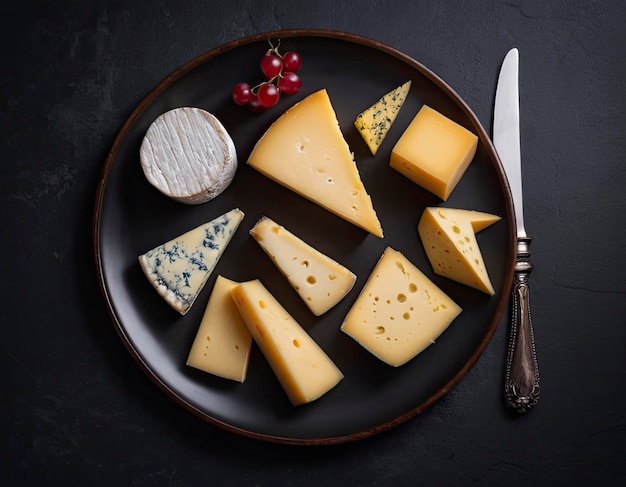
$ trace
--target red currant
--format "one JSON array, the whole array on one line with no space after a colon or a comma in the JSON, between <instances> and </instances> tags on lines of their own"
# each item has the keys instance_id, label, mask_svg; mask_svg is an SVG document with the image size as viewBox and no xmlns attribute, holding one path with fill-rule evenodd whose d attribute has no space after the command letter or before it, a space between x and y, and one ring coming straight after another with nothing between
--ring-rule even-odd
<instances>
[{"instance_id":1,"label":"red currant","mask_svg":"<svg viewBox=\"0 0 626 487\"><path fill-rule=\"evenodd\" d=\"M283 66L283 71L288 72L295 72L299 70L302 66L302 60L300 55L296 52L292 51L287 51L283 56L282 62Z\"/></svg>"},{"instance_id":2,"label":"red currant","mask_svg":"<svg viewBox=\"0 0 626 487\"><path fill-rule=\"evenodd\" d=\"M280 92L277 86L271 83L264 83L259 89L257 95L261 105L266 108L270 108L276 105L279 100L280 96Z\"/></svg>"},{"instance_id":3,"label":"red currant","mask_svg":"<svg viewBox=\"0 0 626 487\"><path fill-rule=\"evenodd\" d=\"M247 104L253 96L249 84L244 82L242 82L235 85L232 91L231 95L234 102L238 105L242 106Z\"/></svg>"},{"instance_id":4,"label":"red currant","mask_svg":"<svg viewBox=\"0 0 626 487\"><path fill-rule=\"evenodd\" d=\"M283 68L283 62L279 56L275 54L270 54L264 56L261 60L260 66L263 73L267 78L271 79L280 74Z\"/></svg>"},{"instance_id":5,"label":"red currant","mask_svg":"<svg viewBox=\"0 0 626 487\"><path fill-rule=\"evenodd\" d=\"M262 105L258 97L253 95L249 101L248 106L252 112L257 113L263 112L266 109Z\"/></svg>"},{"instance_id":6,"label":"red currant","mask_svg":"<svg viewBox=\"0 0 626 487\"><path fill-rule=\"evenodd\" d=\"M292 72L284 72L280 79L279 78L278 87L282 93L283 92L288 95L292 95L297 93L302 87L302 83L300 77L296 74Z\"/></svg>"}]
</instances>

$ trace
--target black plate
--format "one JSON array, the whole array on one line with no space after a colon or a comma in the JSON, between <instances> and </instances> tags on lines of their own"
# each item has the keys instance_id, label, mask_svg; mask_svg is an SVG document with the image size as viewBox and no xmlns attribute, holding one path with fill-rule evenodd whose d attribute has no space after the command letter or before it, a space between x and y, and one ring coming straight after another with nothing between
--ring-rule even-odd
<instances>
[{"instance_id":1,"label":"black plate","mask_svg":"<svg viewBox=\"0 0 626 487\"><path fill-rule=\"evenodd\" d=\"M250 37L219 47L189 62L158 85L133 112L121 130L106 161L97 196L94 218L95 258L101 286L114 323L127 348L150 378L177 402L210 423L247 436L276 442L306 444L337 443L362 438L395 426L423 411L457 384L483 352L498 325L507 302L514 266L514 219L508 186L493 146L474 114L450 87L421 64L394 49L366 38L336 32L289 30ZM346 375L342 383L312 404L293 408L257 347L252 350L247 381L243 384L223 380L184 365L215 279L218 274L239 281L260 278L292 315L307 329ZM270 181L244 163L257 140L284 110L307 95L326 87L349 145L353 151L363 180L386 233L382 241ZM392 368L377 360L338 328L386 245L403 252L465 310L435 344L403 367ZM140 143L149 125L161 113L179 106L199 106L217 115L234 139L240 163L234 182L220 197L200 206L188 206L170 200L151 187L143 176L138 157ZM159 297L141 272L137 256L161 243L238 206L247 215L197 301L186 316L180 316ZM424 102L476 133L480 138L477 154L459 185L445 204L388 167L389 154L396 140ZM271 217L305 240L352 270L359 277L351 294L321 318L314 317L247 232L263 214ZM493 297L433 275L415 228L424 207L437 205L478 210L501 215L503 220L477 235L496 293ZM230 91L237 82L260 83L259 59L268 48L268 39L282 39L281 51L295 50L301 54L303 88L296 96L283 96L277 107L258 115L231 102ZM354 117L378 98L409 79L414 81L408 98L377 155L373 158L353 125Z\"/></svg>"}]
</instances>

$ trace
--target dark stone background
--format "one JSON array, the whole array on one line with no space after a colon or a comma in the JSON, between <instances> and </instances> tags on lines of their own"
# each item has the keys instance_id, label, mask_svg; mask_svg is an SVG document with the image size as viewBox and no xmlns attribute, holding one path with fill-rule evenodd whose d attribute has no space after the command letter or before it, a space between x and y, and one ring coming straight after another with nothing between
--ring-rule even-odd
<instances>
[{"instance_id":1,"label":"dark stone background","mask_svg":"<svg viewBox=\"0 0 626 487\"><path fill-rule=\"evenodd\" d=\"M623 462L626 451L626 346L625 209L623 190L626 183L626 5L621 1L585 0L483 2L465 1L245 1L80 1L15 1L0 12L2 59L0 82L0 230L3 294L0 407L0 477L3 485L234 485L241 486L304 485L349 486L458 485L614 485L626 479ZM521 112L527 228L533 238L532 300L543 393L538 407L518 417L504 407L501 393L506 342L506 319L474 368L456 388L422 415L386 433L359 442L327 447L298 447L263 443L231 434L204 423L169 399L142 374L114 331L98 287L92 258L91 223L97 181L114 137L135 106L160 81L184 63L210 49L243 36L284 28L338 29L372 38L404 51L436 72L464 98L490 133L496 79L503 56L514 45L520 49Z\"/></svg>"}]
</instances>

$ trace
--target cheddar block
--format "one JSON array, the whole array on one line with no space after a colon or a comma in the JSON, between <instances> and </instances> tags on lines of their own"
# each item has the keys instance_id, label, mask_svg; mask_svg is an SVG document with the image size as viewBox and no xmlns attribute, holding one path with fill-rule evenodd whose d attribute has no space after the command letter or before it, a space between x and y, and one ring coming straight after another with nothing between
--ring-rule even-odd
<instances>
[{"instance_id":1,"label":"cheddar block","mask_svg":"<svg viewBox=\"0 0 626 487\"><path fill-rule=\"evenodd\" d=\"M205 312L189 353L186 365L226 379L242 382L246 380L252 338L248 329L231 297L231 291L238 283L219 275L216 280L209 299Z\"/></svg>"},{"instance_id":2,"label":"cheddar block","mask_svg":"<svg viewBox=\"0 0 626 487\"><path fill-rule=\"evenodd\" d=\"M425 104L413 119L392 150L390 161L390 166L417 184L446 201L462 177L473 158L477 149L478 141L477 136L455 122Z\"/></svg>"},{"instance_id":3,"label":"cheddar block","mask_svg":"<svg viewBox=\"0 0 626 487\"><path fill-rule=\"evenodd\" d=\"M404 365L433 343L448 327L453 320L461 313L462 309L401 253L391 248L387 247L369 277L362 291L347 315L341 327L342 331L354 339L380 360L394 367Z\"/></svg>"},{"instance_id":4,"label":"cheddar block","mask_svg":"<svg viewBox=\"0 0 626 487\"><path fill-rule=\"evenodd\" d=\"M350 150L343 136L337 118L326 90L320 90L310 95L290 108L273 123L253 148L247 163L252 167L271 179L359 227L381 238L383 237L383 232L370 197L365 188Z\"/></svg>"},{"instance_id":5,"label":"cheddar block","mask_svg":"<svg viewBox=\"0 0 626 487\"><path fill-rule=\"evenodd\" d=\"M429 260L435 273L479 290L493 296L495 292L490 279L476 238L475 233L487 227L500 220L499 216L471 210L429 207L425 209L418 225L418 232Z\"/></svg>"},{"instance_id":6,"label":"cheddar block","mask_svg":"<svg viewBox=\"0 0 626 487\"><path fill-rule=\"evenodd\" d=\"M342 300L352 288L356 280L356 276L348 269L306 243L282 226L267 217L262 217L250 231L251 235L279 269L316 317L322 315Z\"/></svg>"},{"instance_id":7,"label":"cheddar block","mask_svg":"<svg viewBox=\"0 0 626 487\"><path fill-rule=\"evenodd\" d=\"M297 406L316 400L333 388L343 379L343 374L319 346L263 285L258 279L239 284L231 291L231 295L252 336L266 358L292 404Z\"/></svg>"},{"instance_id":8,"label":"cheddar block","mask_svg":"<svg viewBox=\"0 0 626 487\"><path fill-rule=\"evenodd\" d=\"M370 107L357 116L354 124L373 155L375 155L396 118L405 101L411 86L410 80L386 94Z\"/></svg>"}]
</instances>

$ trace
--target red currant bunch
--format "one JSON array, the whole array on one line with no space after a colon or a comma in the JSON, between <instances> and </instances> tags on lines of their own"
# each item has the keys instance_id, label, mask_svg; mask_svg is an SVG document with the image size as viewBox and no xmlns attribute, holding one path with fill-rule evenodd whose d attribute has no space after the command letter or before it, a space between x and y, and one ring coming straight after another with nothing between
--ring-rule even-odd
<instances>
[{"instance_id":1,"label":"red currant bunch","mask_svg":"<svg viewBox=\"0 0 626 487\"><path fill-rule=\"evenodd\" d=\"M279 53L280 39L275 47L270 39L269 41L270 47L261 60L260 65L261 71L266 79L258 85L252 87L246 82L237 83L232 90L231 95L235 103L242 106L246 105L254 112L260 112L277 104L282 93L289 95L297 94L302 86L301 78L296 73L302 66L301 56L296 51L289 51L284 54Z\"/></svg>"}]
</instances>

